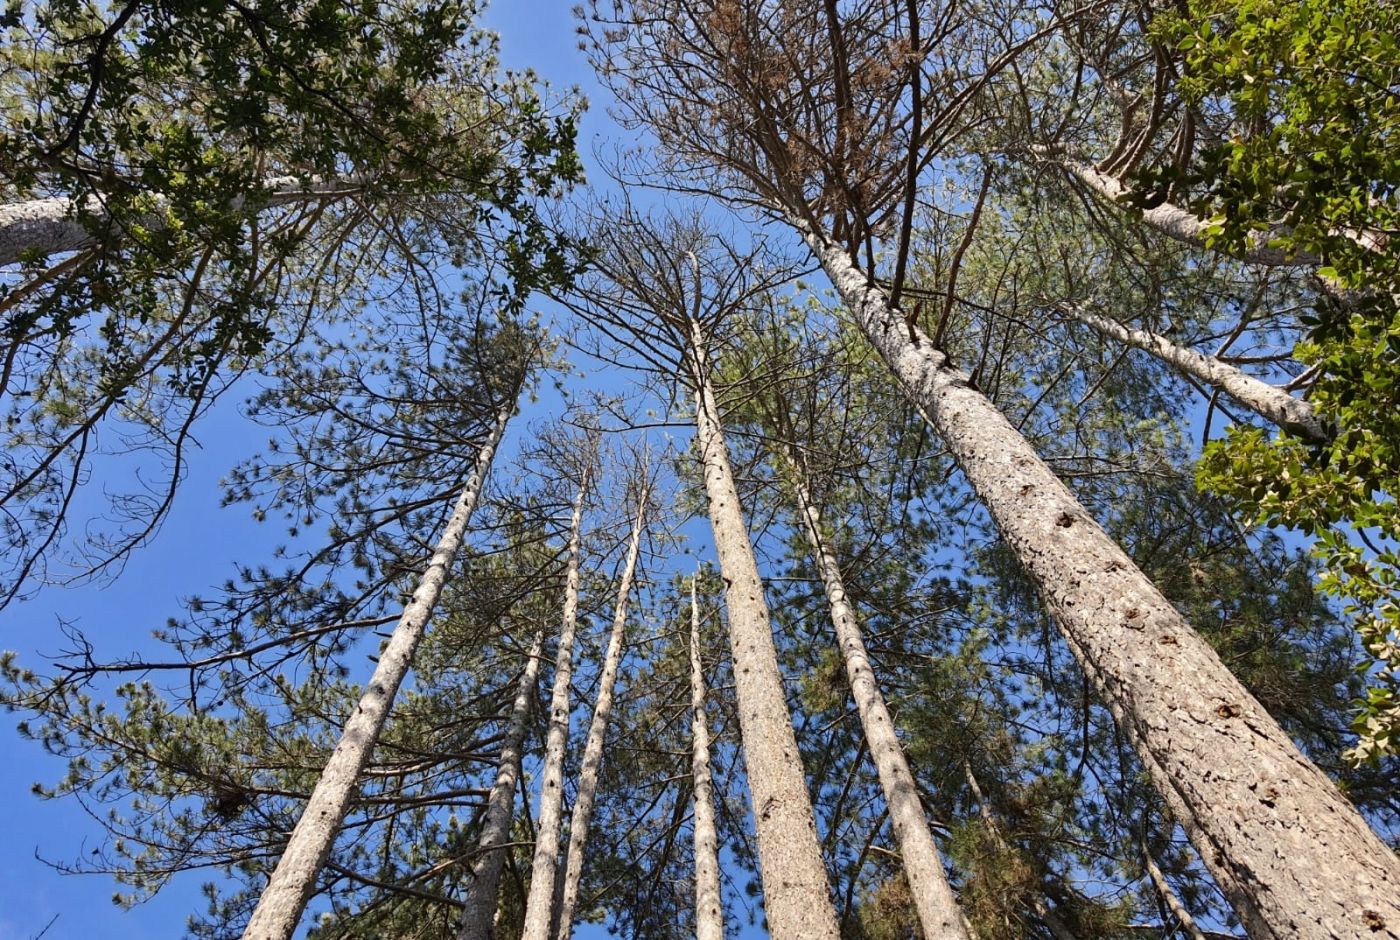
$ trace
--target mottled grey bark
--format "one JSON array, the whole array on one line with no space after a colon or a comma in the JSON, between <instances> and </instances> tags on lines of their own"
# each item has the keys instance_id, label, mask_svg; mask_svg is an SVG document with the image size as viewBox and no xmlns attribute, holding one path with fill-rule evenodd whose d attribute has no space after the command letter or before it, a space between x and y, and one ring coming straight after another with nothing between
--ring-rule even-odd
<instances>
[{"instance_id":1,"label":"mottled grey bark","mask_svg":"<svg viewBox=\"0 0 1400 940\"><path fill-rule=\"evenodd\" d=\"M409 670L477 502L496 449L515 406L514 400L501 407L494 427L478 453L475 465L416 589L383 650L369 682L323 770L243 934L244 940L289 940L295 930L352 801L354 790L384 725L398 689Z\"/></svg>"},{"instance_id":2,"label":"mottled grey bark","mask_svg":"<svg viewBox=\"0 0 1400 940\"><path fill-rule=\"evenodd\" d=\"M701 654L699 609L696 597L696 577L691 582L690 681L691 692L692 772L694 811L694 859L696 898L696 940L724 940L724 924L719 873L717 831L710 760L709 734L706 707L706 689Z\"/></svg>"},{"instance_id":3,"label":"mottled grey bark","mask_svg":"<svg viewBox=\"0 0 1400 940\"><path fill-rule=\"evenodd\" d=\"M617 594L613 620L598 685L598 691L579 774L579 782L570 820L570 831L562 888L558 902L556 938L567 940L571 935L591 817L603 755L604 744L614 696L614 689L623 647L629 595L631 590L645 524L646 505L649 497L648 487L643 483Z\"/></svg>"},{"instance_id":4,"label":"mottled grey bark","mask_svg":"<svg viewBox=\"0 0 1400 940\"><path fill-rule=\"evenodd\" d=\"M15 263L22 259L35 260L55 254L79 250L99 244L102 240L93 233L111 221L104 202L96 196L87 196L81 205L66 197L53 197L30 200L0 206L0 265ZM281 206L316 199L336 198L358 190L359 182L353 179L321 181L286 176L267 179L257 204L258 208ZM146 224L164 226L164 218L158 211L163 201L157 197L157 210L141 220ZM248 202L245 198L232 200L229 209L237 212ZM80 208L90 221L86 225L79 219Z\"/></svg>"},{"instance_id":5,"label":"mottled grey bark","mask_svg":"<svg viewBox=\"0 0 1400 940\"><path fill-rule=\"evenodd\" d=\"M521 940L548 940L555 910L557 858L562 825L564 760L570 717L569 693L572 674L572 657L577 621L579 594L582 513L589 473L585 472L573 508L569 539L565 597L552 694L531 878L525 909Z\"/></svg>"},{"instance_id":6,"label":"mottled grey bark","mask_svg":"<svg viewBox=\"0 0 1400 940\"><path fill-rule=\"evenodd\" d=\"M99 240L77 219L78 207L66 197L52 197L0 206L0 265L15 263L27 255L31 261L54 254L75 251L96 244ZM95 197L89 197L84 207L89 215L100 218L104 215L101 204Z\"/></svg>"},{"instance_id":7,"label":"mottled grey bark","mask_svg":"<svg viewBox=\"0 0 1400 940\"><path fill-rule=\"evenodd\" d=\"M822 534L820 514L811 498L803 465L791 445L786 445L791 484L807 538L821 575L835 631L858 714L883 792L892 826L924 936L929 939L968 940L961 913L950 886L915 783L868 656L857 617L848 600L837 559Z\"/></svg>"},{"instance_id":8,"label":"mottled grey bark","mask_svg":"<svg viewBox=\"0 0 1400 940\"><path fill-rule=\"evenodd\" d=\"M1179 241L1198 247L1204 247L1206 230L1210 224L1187 210L1169 203L1163 203L1153 208L1141 210L1143 221L1153 228ZM1117 178L1100 171L1090 164L1065 158L1057 161L1070 175L1106 201L1127 207L1122 201L1130 192ZM1244 251L1234 255L1241 260L1268 266L1315 266L1320 263L1318 257L1305 253L1290 254L1268 246L1269 235L1261 232Z\"/></svg>"},{"instance_id":9,"label":"mottled grey bark","mask_svg":"<svg viewBox=\"0 0 1400 940\"><path fill-rule=\"evenodd\" d=\"M1142 851L1145 866L1157 892L1181 927L1194 940L1206 940L1205 936L1186 907L1168 881L1148 849L1144 843Z\"/></svg>"},{"instance_id":10,"label":"mottled grey bark","mask_svg":"<svg viewBox=\"0 0 1400 940\"><path fill-rule=\"evenodd\" d=\"M509 841L517 783L520 775L524 741L528 730L528 719L535 696L544 640L544 630L535 633L524 670L519 680L494 783L489 795L474 859L471 866L457 940L490 940L497 907L500 874L504 866L506 851L502 846Z\"/></svg>"},{"instance_id":11,"label":"mottled grey bark","mask_svg":"<svg viewBox=\"0 0 1400 940\"><path fill-rule=\"evenodd\" d=\"M1213 224L1178 206L1164 202L1152 208L1141 209L1142 218L1148 225L1181 242L1199 247L1205 247L1206 231ZM1270 239L1287 232L1287 228L1278 228L1271 231L1252 233L1247 248L1229 255L1244 261L1267 266L1296 267L1314 267L1323 263L1318 256L1307 252L1289 252L1269 246ZM1126 206L1124 199L1130 192L1118 179L1087 163L1069 158L1061 158L1057 161L1071 175L1104 200ZM1342 228L1332 230L1331 234L1344 238L1366 251L1383 255L1389 248L1389 234L1381 230ZM1038 148L1043 153L1053 153L1049 148Z\"/></svg>"},{"instance_id":12,"label":"mottled grey bark","mask_svg":"<svg viewBox=\"0 0 1400 940\"><path fill-rule=\"evenodd\" d=\"M812 810L774 646L770 616L741 508L705 357L704 339L697 324L693 324L690 360L696 405L696 434L713 533L724 583L741 737L754 814L765 911L773 940L837 940L839 933L817 837Z\"/></svg>"},{"instance_id":13,"label":"mottled grey bark","mask_svg":"<svg viewBox=\"0 0 1400 940\"><path fill-rule=\"evenodd\" d=\"M1310 403L1249 375L1237 368L1216 358L1179 345L1164 337L1148 331L1128 327L1112 319L1095 314L1075 305L1065 305L1056 308L1074 319L1119 342L1150 353L1166 363L1212 387L1224 392L1242 405L1275 424L1315 443L1328 443L1332 436L1328 427L1318 416Z\"/></svg>"},{"instance_id":14,"label":"mottled grey bark","mask_svg":"<svg viewBox=\"0 0 1400 940\"><path fill-rule=\"evenodd\" d=\"M1211 648L1098 525L1013 426L916 327L905 322L843 252L808 233L808 242L861 328L911 399L921 404L1038 591L1089 679L1111 709L1168 803L1184 810L1184 827L1254 938L1400 938L1400 863L1357 812L1221 662Z\"/></svg>"}]
</instances>

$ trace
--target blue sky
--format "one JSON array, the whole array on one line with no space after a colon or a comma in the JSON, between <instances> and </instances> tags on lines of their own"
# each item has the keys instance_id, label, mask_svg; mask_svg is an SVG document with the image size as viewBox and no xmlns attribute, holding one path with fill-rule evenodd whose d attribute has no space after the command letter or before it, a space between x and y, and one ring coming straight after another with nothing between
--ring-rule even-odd
<instances>
[{"instance_id":1,"label":"blue sky","mask_svg":"<svg viewBox=\"0 0 1400 940\"><path fill-rule=\"evenodd\" d=\"M191 464L191 472L170 519L152 544L134 555L121 577L108 586L47 590L34 600L7 608L0 631L0 646L20 651L23 663L60 648L59 618L75 623L114 655L151 647L150 630L176 611L179 597L226 577L232 560L242 553L263 550L278 534L253 522L246 511L218 509L220 475L242 455L259 446L267 434L226 414L213 415L200 435L203 446ZM177 935L188 912L201 904L198 877L177 883L147 904L124 914L110 900L117 886L106 876L62 876L36 858L36 853L58 862L80 860L101 837L98 827L72 801L41 801L29 793L36 780L51 783L64 771L64 765L15 733L13 715L0 720L0 940L19 940L35 935L56 913L58 917L45 938L88 937L99 931L110 939ZM218 537L209 538L211 525Z\"/></svg>"},{"instance_id":2,"label":"blue sky","mask_svg":"<svg viewBox=\"0 0 1400 940\"><path fill-rule=\"evenodd\" d=\"M240 459L261 447L267 432L241 419L234 408L243 395L235 391L198 429L203 448L194 456L173 513L153 544L136 554L119 580L109 586L49 590L33 601L15 605L0 615L0 648L20 650L23 662L34 663L36 655L55 652L62 644L59 621L72 622L102 644L102 653L110 657L151 648L149 632L178 610L180 598L226 579L235 560L263 557L283 533L278 527L254 524L245 506L220 510L219 478ZM203 908L201 872L177 879L151 901L123 913L110 902L117 885L104 876L63 876L36 858L36 854L57 862L79 862L102 837L100 827L71 801L43 802L29 794L34 781L52 782L63 773L63 765L13 733L13 718L0 717L0 940L22 940L36 935L51 922L46 938L85 938L98 934L106 940L178 936L189 912ZM594 152L606 155L628 138L607 116L608 97L594 80L577 45L571 0L500 0L486 12L485 23L500 32L504 64L513 68L530 67L561 90L578 84L592 102L581 126L579 147L595 181L602 178L593 159ZM688 525L695 552L704 554L709 546L704 524ZM583 940L607 936L603 928L584 924L575 935ZM621 377L594 374L595 383L616 388ZM761 930L749 929L742 936L764 936Z\"/></svg>"}]
</instances>

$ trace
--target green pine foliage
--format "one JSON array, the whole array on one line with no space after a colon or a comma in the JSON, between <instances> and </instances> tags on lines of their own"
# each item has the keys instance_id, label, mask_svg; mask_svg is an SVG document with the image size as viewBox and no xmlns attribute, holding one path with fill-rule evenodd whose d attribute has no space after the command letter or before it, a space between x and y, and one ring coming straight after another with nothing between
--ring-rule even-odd
<instances>
[{"instance_id":1,"label":"green pine foliage","mask_svg":"<svg viewBox=\"0 0 1400 940\"><path fill-rule=\"evenodd\" d=\"M821 515L962 914L980 940L1116 940L1184 935L1168 897L1214 936L1240 936L1241 925L957 467L831 294L769 237L711 239L715 205L656 230L631 202L586 224L552 210L584 177L574 138L580 105L529 74L504 74L474 3L47 3L11 6L0 22L0 200L68 197L95 244L60 258L35 253L5 271L0 596L23 597L58 559L73 491L134 445L172 458L166 487L107 534L84 532L80 548L119 561L149 537L176 489L191 428L243 376L258 382L242 413L271 437L227 471L224 507L286 529L283 548L249 559L156 632L156 660L105 661L105 642L78 634L50 666L0 657L0 703L67 771L34 793L87 808L104 841L74 869L112 875L127 906L186 876L208 881L187 933L212 940L240 932L478 453L504 406L521 405L482 505L301 925L317 940L453 937L517 685L536 632L547 639L497 901L497 937L518 935L528 893L552 641L559 623L572 436L650 438L662 492L642 556L580 891L578 919L638 940L695 936L689 689L690 577L698 579L728 931L765 924L726 625L723 576L705 561L703 484L682 427L692 418L676 292L695 290L745 515L756 544L836 913L845 940L909 940L923 936L792 491L800 475ZM835 140L783 138L755 164L803 181L884 285L893 283L908 142L898 118L914 63L955 110L923 133L940 142L916 169L900 308L1006 416L1308 756L1395 844L1400 682L1400 320L1397 316L1397 12L1380 0L1186 0L1180 8L1095 7L1092 14L1010 2L966 7L923 61L875 3L832 5L847 20L854 135ZM617 455L607 446L589 507L565 797L573 795L631 505ZM1154 332L1304 394L1337 433L1323 446L1260 425L1222 395L1074 321L1074 307ZM747 214L771 209L723 175L673 172L712 116L690 101L651 161L614 169L627 200L650 201L632 176L738 201ZM789 131L833 106L767 48L738 46L797 113L753 116ZM1139 194L1114 207L1069 179L1053 159L1092 153ZM1208 222L1203 245L1187 245L1145 224L1140 212L1169 201ZM834 61L821 8L788 5L774 21L792 36ZM335 198L270 206L262 181L346 182ZM737 38L757 27L759 4L722 0L712 18ZM1262 245L1301 263L1265 268L1240 259ZM636 47L628 55L694 55L694 49ZM753 286L728 307L715 283Z\"/></svg>"}]
</instances>

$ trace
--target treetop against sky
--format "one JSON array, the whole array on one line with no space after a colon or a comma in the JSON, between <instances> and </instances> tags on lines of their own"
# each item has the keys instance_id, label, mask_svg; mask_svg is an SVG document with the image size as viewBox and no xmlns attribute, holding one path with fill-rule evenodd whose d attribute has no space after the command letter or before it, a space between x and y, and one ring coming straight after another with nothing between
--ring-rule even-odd
<instances>
[{"instance_id":1,"label":"treetop against sky","mask_svg":"<svg viewBox=\"0 0 1400 940\"><path fill-rule=\"evenodd\" d=\"M0 273L3 543L0 696L19 725L0 768L0 936L488 937L1055 938L1400 937L1396 740L1400 667L1400 292L1394 259L1400 20L1371 0L1190 0L1170 11L1131 3L658 0L549 4L46 2L0 18Z\"/></svg>"}]
</instances>

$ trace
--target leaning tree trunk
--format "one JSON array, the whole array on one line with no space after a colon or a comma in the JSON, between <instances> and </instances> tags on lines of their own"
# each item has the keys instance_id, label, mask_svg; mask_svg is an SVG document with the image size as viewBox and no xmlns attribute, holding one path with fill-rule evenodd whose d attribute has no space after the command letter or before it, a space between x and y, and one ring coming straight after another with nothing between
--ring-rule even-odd
<instances>
[{"instance_id":1,"label":"leaning tree trunk","mask_svg":"<svg viewBox=\"0 0 1400 940\"><path fill-rule=\"evenodd\" d=\"M850 606L838 562L821 533L820 515L811 498L804 468L790 442L784 446L800 517L822 580L856 708L882 788L896 840L924 936L929 939L969 940L960 911L950 886L913 777L870 662L855 612Z\"/></svg>"},{"instance_id":2,"label":"leaning tree trunk","mask_svg":"<svg viewBox=\"0 0 1400 940\"><path fill-rule=\"evenodd\" d=\"M1177 240L1194 246L1205 247L1211 222L1169 202L1150 208L1140 209L1142 221ZM1317 266L1323 262L1316 255L1299 251L1291 252L1269 246L1270 239L1287 229L1281 227L1252 233L1244 250L1231 255L1241 260L1268 266ZM1084 162L1066 158L1057 160L1067 172L1105 201L1122 205L1131 193L1118 179ZM1330 230L1329 234L1345 239L1365 251L1384 256L1390 247L1390 233L1379 228L1339 228ZM1045 155L1053 156L1053 148L1033 148Z\"/></svg>"},{"instance_id":3,"label":"leaning tree trunk","mask_svg":"<svg viewBox=\"0 0 1400 940\"><path fill-rule=\"evenodd\" d=\"M535 634L524 670L519 680L494 783L489 795L469 881L457 940L490 940L497 905L499 881L506 855L504 845L509 839L517 783L520 775L523 747L528 728L528 719L535 696L545 633L541 630Z\"/></svg>"},{"instance_id":4,"label":"leaning tree trunk","mask_svg":"<svg viewBox=\"0 0 1400 940\"><path fill-rule=\"evenodd\" d=\"M1004 837L1000 820L989 804L968 762L964 760L963 764L964 776L977 804L979 813L989 834L999 851L1006 854L1019 854L1018 850L1013 849ZM1044 925L1057 940L1078 940L1059 916L1037 892L1033 892L1030 899L1032 906Z\"/></svg>"},{"instance_id":5,"label":"leaning tree trunk","mask_svg":"<svg viewBox=\"0 0 1400 940\"><path fill-rule=\"evenodd\" d=\"M1207 940L1201 929L1196 923L1193 917L1154 859L1144 839L1142 850L1144 865L1155 888L1172 915L1191 940Z\"/></svg>"},{"instance_id":6,"label":"leaning tree trunk","mask_svg":"<svg viewBox=\"0 0 1400 940\"><path fill-rule=\"evenodd\" d=\"M689 357L696 402L696 432L712 526L721 572L726 583L726 602L741 736L754 813L764 904L771 936L777 940L838 940L839 931L816 833L814 819L773 642L771 620L743 516L711 383L699 324L692 324L692 346Z\"/></svg>"},{"instance_id":7,"label":"leaning tree trunk","mask_svg":"<svg viewBox=\"0 0 1400 940\"><path fill-rule=\"evenodd\" d=\"M701 653L699 608L696 597L696 579L692 576L691 590L690 666L692 751L692 788L694 804L694 860L696 899L695 904L696 940L724 940L724 924L718 861L718 841L710 760L710 748L706 704L706 690Z\"/></svg>"},{"instance_id":8,"label":"leaning tree trunk","mask_svg":"<svg viewBox=\"0 0 1400 940\"><path fill-rule=\"evenodd\" d=\"M599 681L598 693L580 769L578 789L573 806L564 876L558 907L557 939L566 940L571 936L588 834L618 670L622 653L628 602L644 529L648 487L642 484L636 515L618 589L612 626Z\"/></svg>"},{"instance_id":9,"label":"leaning tree trunk","mask_svg":"<svg viewBox=\"0 0 1400 940\"><path fill-rule=\"evenodd\" d=\"M410 668L476 504L492 460L515 404L512 400L500 408L495 425L477 455L475 465L427 567L380 657L370 680L320 776L285 849L243 933L244 940L289 940L314 890L317 875L327 859L353 797L353 792L383 727L400 684Z\"/></svg>"},{"instance_id":10,"label":"leaning tree trunk","mask_svg":"<svg viewBox=\"0 0 1400 940\"><path fill-rule=\"evenodd\" d=\"M1219 660L1217 654L1099 526L1014 427L921 332L896 311L841 250L824 242L795 220L863 332L894 372L906 395L924 408L1007 543L1033 580L1077 660L1112 712L1170 805L1185 809L1184 827L1253 938L1400 937L1400 863L1341 794Z\"/></svg>"},{"instance_id":11,"label":"leaning tree trunk","mask_svg":"<svg viewBox=\"0 0 1400 940\"><path fill-rule=\"evenodd\" d=\"M540 802L530 884L524 914L521 940L548 940L555 906L555 877L562 819L564 758L570 719L569 693L572 675L572 659L579 599L579 573L583 506L588 483L586 470L573 507L569 541L565 599L555 669Z\"/></svg>"},{"instance_id":12,"label":"leaning tree trunk","mask_svg":"<svg viewBox=\"0 0 1400 940\"><path fill-rule=\"evenodd\" d=\"M1292 396L1282 389L1264 382L1219 359L1179 345L1164 337L1148 331L1130 328L1119 322L1090 312L1073 304L1056 308L1081 323L1124 344L1147 352L1180 371L1227 394L1237 402L1273 423L1313 443L1325 444L1331 441L1330 431L1309 402Z\"/></svg>"},{"instance_id":13,"label":"leaning tree trunk","mask_svg":"<svg viewBox=\"0 0 1400 940\"><path fill-rule=\"evenodd\" d=\"M1181 207L1165 202L1156 206L1140 210L1142 222L1182 243L1204 248L1209 222ZM1056 160L1066 172L1106 202L1124 206L1124 201L1132 192L1116 178L1087 163L1072 159L1058 157L1051 148L1036 148L1044 155ZM1270 233L1259 233L1246 248L1235 256L1244 261L1267 266L1314 266L1321 262L1314 256L1304 253L1290 253L1268 246Z\"/></svg>"},{"instance_id":14,"label":"leaning tree trunk","mask_svg":"<svg viewBox=\"0 0 1400 940\"><path fill-rule=\"evenodd\" d=\"M81 204L67 197L51 197L0 205L0 266L23 260L36 260L52 255L96 246L103 241L98 232L113 221L102 199L95 195L87 197ZM293 176L267 178L255 204L257 208L268 208L317 199L333 199L358 190L362 180L355 178L307 181ZM162 209L166 203L158 197L155 210L141 218L141 223L159 228L166 224ZM230 211L238 211L248 203L247 198L237 198L229 204ZM88 217L86 225L80 214Z\"/></svg>"}]
</instances>

